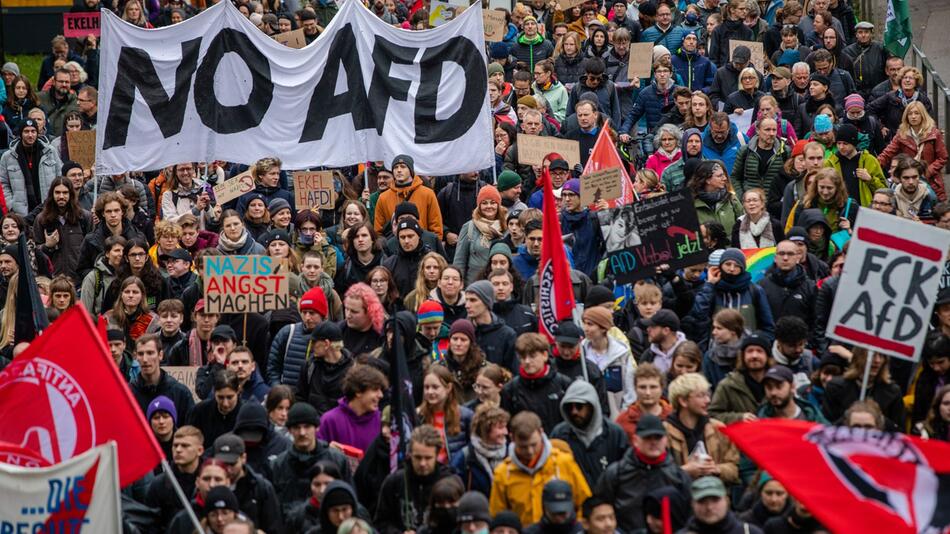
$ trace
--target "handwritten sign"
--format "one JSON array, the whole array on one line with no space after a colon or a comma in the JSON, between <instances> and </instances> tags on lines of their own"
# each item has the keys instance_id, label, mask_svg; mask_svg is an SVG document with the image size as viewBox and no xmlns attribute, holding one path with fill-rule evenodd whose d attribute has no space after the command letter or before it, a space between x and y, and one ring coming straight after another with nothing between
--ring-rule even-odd
<instances>
[{"instance_id":1,"label":"handwritten sign","mask_svg":"<svg viewBox=\"0 0 950 534\"><path fill-rule=\"evenodd\" d=\"M456 18L464 9L468 4L466 1L464 5L459 5L457 1L447 0L432 0L430 4L431 8L429 23L430 27L438 27Z\"/></svg>"},{"instance_id":2,"label":"handwritten sign","mask_svg":"<svg viewBox=\"0 0 950 534\"><path fill-rule=\"evenodd\" d=\"M547 136L537 136L518 133L517 140L518 162L523 165L541 165L544 157L551 153L558 153L568 162L571 167L580 163L580 149L578 141L563 139Z\"/></svg>"},{"instance_id":3,"label":"handwritten sign","mask_svg":"<svg viewBox=\"0 0 950 534\"><path fill-rule=\"evenodd\" d=\"M63 13L63 35L68 38L84 38L89 35L93 35L99 37L101 32L100 25L100 12L83 12L81 13Z\"/></svg>"},{"instance_id":4,"label":"handwritten sign","mask_svg":"<svg viewBox=\"0 0 950 534\"><path fill-rule=\"evenodd\" d=\"M255 189L255 183L250 171L249 170L214 186L213 191L216 203L222 205L238 197Z\"/></svg>"},{"instance_id":5,"label":"handwritten sign","mask_svg":"<svg viewBox=\"0 0 950 534\"><path fill-rule=\"evenodd\" d=\"M80 130L76 131L67 132L67 138L69 157L72 161L79 163L85 169L89 169L95 166L95 130Z\"/></svg>"},{"instance_id":6,"label":"handwritten sign","mask_svg":"<svg viewBox=\"0 0 950 534\"><path fill-rule=\"evenodd\" d=\"M505 12L494 10L483 10L483 22L485 42L499 42L503 40L507 32L507 26Z\"/></svg>"},{"instance_id":7,"label":"handwritten sign","mask_svg":"<svg viewBox=\"0 0 950 534\"><path fill-rule=\"evenodd\" d=\"M277 34L273 38L280 43L291 48L299 49L304 48L307 44L306 37L302 28Z\"/></svg>"},{"instance_id":8,"label":"handwritten sign","mask_svg":"<svg viewBox=\"0 0 950 534\"><path fill-rule=\"evenodd\" d=\"M332 171L319 171L313 172L299 171L293 173L295 204L296 209L301 210L310 208L327 209L333 209L336 201L336 195Z\"/></svg>"},{"instance_id":9,"label":"handwritten sign","mask_svg":"<svg viewBox=\"0 0 950 534\"><path fill-rule=\"evenodd\" d=\"M287 308L291 305L288 292L288 279L286 274L279 271L280 262L269 256L209 256L204 261L204 299L207 313L258 313Z\"/></svg>"},{"instance_id":10,"label":"handwritten sign","mask_svg":"<svg viewBox=\"0 0 950 534\"><path fill-rule=\"evenodd\" d=\"M589 175L581 177L581 206L587 206L593 204L601 200L613 200L622 196L622 187L621 182L622 176L620 168L607 168L595 172Z\"/></svg>"},{"instance_id":11,"label":"handwritten sign","mask_svg":"<svg viewBox=\"0 0 950 534\"><path fill-rule=\"evenodd\" d=\"M653 51L654 45L649 42L645 43L631 43L628 63L627 76L629 80L634 80L638 78L650 78L652 75Z\"/></svg>"},{"instance_id":12,"label":"handwritten sign","mask_svg":"<svg viewBox=\"0 0 950 534\"><path fill-rule=\"evenodd\" d=\"M187 387L192 394L196 402L200 402L202 399L196 394L196 378L198 367L196 366L164 366L161 368L167 372L170 376Z\"/></svg>"},{"instance_id":13,"label":"handwritten sign","mask_svg":"<svg viewBox=\"0 0 950 534\"><path fill-rule=\"evenodd\" d=\"M729 39L729 58L731 59L735 48L740 45L748 47L751 53L751 63L760 74L765 74L766 58L764 50L764 46L762 42L735 40Z\"/></svg>"},{"instance_id":14,"label":"handwritten sign","mask_svg":"<svg viewBox=\"0 0 950 534\"><path fill-rule=\"evenodd\" d=\"M583 4L587 0L561 0L557 2L561 11L564 12L571 10L574 7ZM652 55L652 49L651 51L651 57Z\"/></svg>"},{"instance_id":15,"label":"handwritten sign","mask_svg":"<svg viewBox=\"0 0 950 534\"><path fill-rule=\"evenodd\" d=\"M639 245L610 252L607 257L608 267L615 276L618 283L628 283L654 275L659 265L668 264L673 270L704 262L706 257L702 244L699 228L699 222L694 208L692 195L684 190L645 199L633 204L636 233L641 241Z\"/></svg>"}]
</instances>

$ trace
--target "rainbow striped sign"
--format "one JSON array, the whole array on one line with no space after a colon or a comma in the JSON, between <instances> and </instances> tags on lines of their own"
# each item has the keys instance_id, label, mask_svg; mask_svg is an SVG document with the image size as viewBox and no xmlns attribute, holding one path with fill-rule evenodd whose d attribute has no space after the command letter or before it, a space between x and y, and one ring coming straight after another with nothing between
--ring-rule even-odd
<instances>
[{"instance_id":1,"label":"rainbow striped sign","mask_svg":"<svg viewBox=\"0 0 950 534\"><path fill-rule=\"evenodd\" d=\"M750 273L753 284L759 281L764 277L767 270L773 265L775 255L776 247L769 247L765 248L741 249L746 259L746 270Z\"/></svg>"}]
</instances>

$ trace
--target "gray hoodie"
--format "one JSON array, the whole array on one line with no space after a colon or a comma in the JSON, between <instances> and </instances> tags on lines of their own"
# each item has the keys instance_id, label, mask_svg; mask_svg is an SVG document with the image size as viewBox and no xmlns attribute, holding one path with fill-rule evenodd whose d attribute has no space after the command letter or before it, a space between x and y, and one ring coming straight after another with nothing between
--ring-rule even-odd
<instances>
[{"instance_id":1,"label":"gray hoodie","mask_svg":"<svg viewBox=\"0 0 950 534\"><path fill-rule=\"evenodd\" d=\"M584 445L589 446L603 431L603 414L598 395L593 385L585 381L577 380L570 385L560 403L560 411L564 421L571 426ZM569 403L585 403L593 406L593 414L587 428L580 428L571 423L566 407Z\"/></svg>"}]
</instances>

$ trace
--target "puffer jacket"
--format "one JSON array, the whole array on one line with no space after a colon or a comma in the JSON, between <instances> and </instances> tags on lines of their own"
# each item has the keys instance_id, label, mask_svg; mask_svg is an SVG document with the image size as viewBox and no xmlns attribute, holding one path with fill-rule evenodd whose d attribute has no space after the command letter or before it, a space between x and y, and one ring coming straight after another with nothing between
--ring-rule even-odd
<instances>
[{"instance_id":1,"label":"puffer jacket","mask_svg":"<svg viewBox=\"0 0 950 534\"><path fill-rule=\"evenodd\" d=\"M765 291L759 286L750 282L746 288L738 291L726 290L725 280L721 280L715 285L707 282L697 294L689 317L698 325L703 325L696 330L702 332L703 338L696 342L706 342L710 329L712 316L721 309L726 308L736 309L743 315L747 329L771 339L774 333L774 321ZM748 273L744 272L740 276Z\"/></svg>"},{"instance_id":2,"label":"puffer jacket","mask_svg":"<svg viewBox=\"0 0 950 534\"><path fill-rule=\"evenodd\" d=\"M743 20L725 20L717 27L713 31L710 37L710 43L707 55L712 62L720 67L729 64L731 59L729 52L729 40L751 41L755 41L753 31L745 25Z\"/></svg>"},{"instance_id":3,"label":"puffer jacket","mask_svg":"<svg viewBox=\"0 0 950 534\"><path fill-rule=\"evenodd\" d=\"M578 83L581 77L586 74L583 61L587 58L579 51L577 55L573 57L569 57L564 54L559 55L555 61L555 72L558 80L565 84L574 84Z\"/></svg>"},{"instance_id":4,"label":"puffer jacket","mask_svg":"<svg viewBox=\"0 0 950 534\"><path fill-rule=\"evenodd\" d=\"M758 135L750 139L749 143L740 149L730 175L737 194L741 199L744 192L752 188L760 188L767 192L770 190L772 182L777 179L783 168L784 164L791 155L789 147L782 139L778 138L773 142L772 151L764 174L760 172L760 156L757 149L758 143Z\"/></svg>"},{"instance_id":5,"label":"puffer jacket","mask_svg":"<svg viewBox=\"0 0 950 534\"><path fill-rule=\"evenodd\" d=\"M794 316L800 317L808 325L810 333L815 323L815 301L817 290L814 282L807 277L804 268L798 264L790 273L785 273L779 270L773 264L759 283L765 292L773 317Z\"/></svg>"},{"instance_id":6,"label":"puffer jacket","mask_svg":"<svg viewBox=\"0 0 950 534\"><path fill-rule=\"evenodd\" d=\"M697 52L689 52L680 48L672 55L671 60L675 72L680 76L683 81L684 85L692 91L703 90L711 86L715 78L716 70L716 66L707 58L701 55Z\"/></svg>"},{"instance_id":7,"label":"puffer jacket","mask_svg":"<svg viewBox=\"0 0 950 534\"><path fill-rule=\"evenodd\" d=\"M640 90L632 108L623 118L619 133L629 133L634 130L642 117L646 117L647 130L652 132L659 123L662 116L674 103L673 93L677 87L672 81L666 91L661 90L653 81L650 85Z\"/></svg>"},{"instance_id":8,"label":"puffer jacket","mask_svg":"<svg viewBox=\"0 0 950 534\"><path fill-rule=\"evenodd\" d=\"M305 328L301 321L281 328L273 339L269 353L266 378L269 385L274 386L279 384L296 385L301 371L305 364L310 338L311 330Z\"/></svg>"},{"instance_id":9,"label":"puffer jacket","mask_svg":"<svg viewBox=\"0 0 950 534\"><path fill-rule=\"evenodd\" d=\"M692 33L689 29L679 25L672 24L665 32L655 25L649 27L643 30L640 38L640 42L651 42L655 45L661 45L672 51L678 50L681 46L684 38L687 34Z\"/></svg>"},{"instance_id":10,"label":"puffer jacket","mask_svg":"<svg viewBox=\"0 0 950 534\"><path fill-rule=\"evenodd\" d=\"M346 457L338 450L329 446L328 442L317 440L315 450L307 452L301 451L295 447L291 447L280 454L270 462L266 473L273 485L281 506L282 512L286 515L290 513L294 506L310 497L310 478L306 474L309 469L318 462L325 462L336 466L346 482L351 483L350 469Z\"/></svg>"},{"instance_id":11,"label":"puffer jacket","mask_svg":"<svg viewBox=\"0 0 950 534\"><path fill-rule=\"evenodd\" d=\"M19 149L22 142L18 139L11 143L9 149L0 156L0 184L7 210L26 217L30 211L28 199L26 179L19 160ZM44 201L48 193L53 180L59 175L62 165L59 155L55 149L41 138L38 138L34 146L41 151L36 177L39 181L39 192L38 205Z\"/></svg>"},{"instance_id":12,"label":"puffer jacket","mask_svg":"<svg viewBox=\"0 0 950 534\"><path fill-rule=\"evenodd\" d=\"M501 392L500 406L513 415L524 410L533 411L540 417L546 433L552 431L557 424L561 422L562 416L557 403L567 390L572 381L568 378L558 373L553 365L549 365L547 372L541 378L531 379L518 375L510 382L504 386Z\"/></svg>"},{"instance_id":13,"label":"puffer jacket","mask_svg":"<svg viewBox=\"0 0 950 534\"><path fill-rule=\"evenodd\" d=\"M554 45L552 41L544 38L542 35L538 34L534 40L529 39L522 33L516 39L510 50L510 54L518 61L527 64L529 69L533 72L534 65L554 54Z\"/></svg>"},{"instance_id":14,"label":"puffer jacket","mask_svg":"<svg viewBox=\"0 0 950 534\"><path fill-rule=\"evenodd\" d=\"M703 142L702 147L702 158L706 160L719 160L723 162L725 169L730 170L734 168L735 163L739 150L747 144L746 139L743 134L739 132L736 124L730 121L730 130L727 138L725 142L721 144L717 144L713 138L709 127L707 126L702 135Z\"/></svg>"},{"instance_id":15,"label":"puffer jacket","mask_svg":"<svg viewBox=\"0 0 950 534\"><path fill-rule=\"evenodd\" d=\"M723 423L715 419L710 418L705 420L705 424L703 428L703 442L709 455L716 464L720 471L719 478L726 484L737 484L739 480L738 466L740 457L738 450L719 429L725 427ZM683 426L675 414L671 414L663 423L669 440L669 447L676 463L681 466L687 463L692 452L688 448Z\"/></svg>"},{"instance_id":16,"label":"puffer jacket","mask_svg":"<svg viewBox=\"0 0 950 534\"><path fill-rule=\"evenodd\" d=\"M738 197L735 193L730 192L714 206L710 206L705 202L697 197L694 201L694 205L700 223L713 222L718 222L722 224L726 232L726 236L731 235L734 225L737 224L738 218L744 214L744 210Z\"/></svg>"},{"instance_id":17,"label":"puffer jacket","mask_svg":"<svg viewBox=\"0 0 950 534\"><path fill-rule=\"evenodd\" d=\"M476 341L488 361L501 366L516 374L518 369L518 360L514 347L517 336L514 330L504 322L500 320L498 316L492 313L492 321L488 324L475 324Z\"/></svg>"},{"instance_id":18,"label":"puffer jacket","mask_svg":"<svg viewBox=\"0 0 950 534\"><path fill-rule=\"evenodd\" d=\"M374 227L377 232L382 235L388 232L391 227L391 220L397 204L403 202L410 202L415 205L419 212L419 224L422 228L438 235L439 239L443 239L443 231L442 216L435 192L423 183L424 182L416 175L408 186L402 187L394 184L387 190L381 194L377 202L374 218Z\"/></svg>"},{"instance_id":19,"label":"puffer jacket","mask_svg":"<svg viewBox=\"0 0 950 534\"><path fill-rule=\"evenodd\" d=\"M745 376L742 372L737 370L729 373L717 386L711 402L708 408L709 415L727 424L740 421L745 413L756 413L759 405L745 381Z\"/></svg>"},{"instance_id":20,"label":"puffer jacket","mask_svg":"<svg viewBox=\"0 0 950 534\"><path fill-rule=\"evenodd\" d=\"M628 446L627 438L623 429L604 415L600 406L600 400L594 386L584 380L576 380L571 384L560 403L561 414L564 420L555 427L551 435L551 439L560 439L568 443L576 461L590 486L594 485L608 465L621 459ZM585 403L592 406L593 414L586 428L575 427L570 421L566 408L568 403Z\"/></svg>"},{"instance_id":21,"label":"puffer jacket","mask_svg":"<svg viewBox=\"0 0 950 534\"><path fill-rule=\"evenodd\" d=\"M585 208L576 212L563 210L560 219L562 234L573 234L574 243L572 248L575 268L591 277L604 253L604 241L597 214Z\"/></svg>"},{"instance_id":22,"label":"puffer jacket","mask_svg":"<svg viewBox=\"0 0 950 534\"><path fill-rule=\"evenodd\" d=\"M543 486L552 479L559 479L569 484L572 489L572 497L576 513L579 517L581 508L584 501L593 494L571 452L561 445L553 444L545 434L543 438L543 449L533 469L523 465L514 453L514 445L509 445L509 456L495 469L489 505L489 513L494 516L503 510L509 510L517 514L524 525L536 524L543 517L542 500Z\"/></svg>"}]
</instances>

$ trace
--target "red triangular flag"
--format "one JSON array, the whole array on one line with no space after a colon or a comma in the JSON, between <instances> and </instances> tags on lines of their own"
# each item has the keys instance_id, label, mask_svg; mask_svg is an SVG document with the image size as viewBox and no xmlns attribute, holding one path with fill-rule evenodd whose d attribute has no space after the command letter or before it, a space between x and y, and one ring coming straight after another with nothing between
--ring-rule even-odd
<instances>
[{"instance_id":1,"label":"red triangular flag","mask_svg":"<svg viewBox=\"0 0 950 534\"><path fill-rule=\"evenodd\" d=\"M82 304L78 302L62 315L0 374L0 440L35 451L52 464L61 462L98 445L114 440L117 444L121 485L126 486L143 476L160 462L163 454L135 399Z\"/></svg>"},{"instance_id":2,"label":"red triangular flag","mask_svg":"<svg viewBox=\"0 0 950 534\"><path fill-rule=\"evenodd\" d=\"M108 321L103 315L99 315L97 319L97 330L99 334L100 338L105 345L108 350Z\"/></svg>"},{"instance_id":3,"label":"red triangular flag","mask_svg":"<svg viewBox=\"0 0 950 534\"><path fill-rule=\"evenodd\" d=\"M734 424L721 430L760 467L776 479L830 531L840 534L879 532L894 534L915 534L919 532L947 532L950 525L950 444L936 440L926 441L905 435L858 428L825 426L796 420L766 419L755 422Z\"/></svg>"},{"instance_id":4,"label":"red triangular flag","mask_svg":"<svg viewBox=\"0 0 950 534\"><path fill-rule=\"evenodd\" d=\"M615 168L621 168L622 182L621 186L622 194L620 198L609 201L610 208L614 208L620 205L628 204L634 201L635 195L626 165L619 155L605 125L601 129L583 172L585 176L604 169Z\"/></svg>"},{"instance_id":5,"label":"red triangular flag","mask_svg":"<svg viewBox=\"0 0 950 534\"><path fill-rule=\"evenodd\" d=\"M543 211L543 238L540 262L538 267L539 285L539 303L538 307L539 331L553 343L557 322L571 317L575 304L573 289L570 277L570 269L564 247L558 213L556 209L551 209L556 204L549 172L546 167L542 170L543 205L549 207Z\"/></svg>"}]
</instances>

